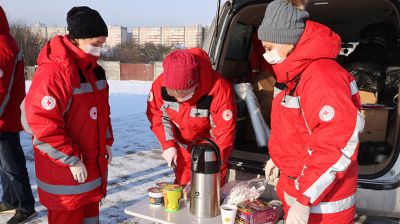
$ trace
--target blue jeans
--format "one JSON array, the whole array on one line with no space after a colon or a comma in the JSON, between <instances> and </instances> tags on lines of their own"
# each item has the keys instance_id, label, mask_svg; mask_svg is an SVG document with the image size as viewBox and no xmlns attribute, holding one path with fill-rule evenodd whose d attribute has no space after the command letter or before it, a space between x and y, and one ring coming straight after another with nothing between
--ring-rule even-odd
<instances>
[{"instance_id":1,"label":"blue jeans","mask_svg":"<svg viewBox=\"0 0 400 224\"><path fill-rule=\"evenodd\" d=\"M19 132L0 132L0 174L3 191L2 201L7 204L24 211L31 211L34 209L34 205L35 201L32 192L28 174L27 172L25 156L20 143L20 137Z\"/></svg>"}]
</instances>

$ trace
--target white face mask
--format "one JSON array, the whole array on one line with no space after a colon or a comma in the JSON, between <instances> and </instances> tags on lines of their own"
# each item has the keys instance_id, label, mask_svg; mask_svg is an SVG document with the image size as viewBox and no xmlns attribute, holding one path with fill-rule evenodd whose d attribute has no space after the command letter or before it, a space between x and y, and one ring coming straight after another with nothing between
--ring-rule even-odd
<instances>
[{"instance_id":1,"label":"white face mask","mask_svg":"<svg viewBox=\"0 0 400 224\"><path fill-rule=\"evenodd\" d=\"M91 45L87 45L86 48L85 52L94 56L99 57L100 57L101 53L102 47L96 47Z\"/></svg>"},{"instance_id":2,"label":"white face mask","mask_svg":"<svg viewBox=\"0 0 400 224\"><path fill-rule=\"evenodd\" d=\"M271 51L265 51L267 52L263 54L264 59L270 64L278 64L284 61L285 60L281 57L276 49L272 49Z\"/></svg>"},{"instance_id":3,"label":"white face mask","mask_svg":"<svg viewBox=\"0 0 400 224\"><path fill-rule=\"evenodd\" d=\"M195 92L194 90L192 93L182 98L177 98L177 101L180 102L184 102L192 98Z\"/></svg>"}]
</instances>

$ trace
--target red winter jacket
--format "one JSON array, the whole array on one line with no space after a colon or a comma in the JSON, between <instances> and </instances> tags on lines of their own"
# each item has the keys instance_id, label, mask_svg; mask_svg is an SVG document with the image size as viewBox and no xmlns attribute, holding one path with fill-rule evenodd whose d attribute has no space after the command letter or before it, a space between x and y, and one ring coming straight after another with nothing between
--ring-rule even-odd
<instances>
[{"instance_id":1,"label":"red winter jacket","mask_svg":"<svg viewBox=\"0 0 400 224\"><path fill-rule=\"evenodd\" d=\"M307 21L305 30L298 43L286 59L282 63L272 66L277 77L277 82L286 84L288 88L275 89L271 118L271 135L269 143L269 150L272 160L280 169L282 174L295 180L292 192L285 192L301 203L306 204L318 205L321 201L329 202L347 199L354 204L354 196L356 189L358 172L357 157L359 140L358 135L363 129L364 121L359 110L360 104L357 86L352 76L335 61L340 49L340 37L325 26L311 21Z\"/></svg>"},{"instance_id":2,"label":"red winter jacket","mask_svg":"<svg viewBox=\"0 0 400 224\"><path fill-rule=\"evenodd\" d=\"M106 195L107 173L106 144L111 146L113 142L112 129L109 116L110 110L108 100L108 86L104 70L97 63L97 57L87 54L71 43L67 36L57 36L48 42L39 54L38 63L39 67L35 73L33 81L25 100L22 105L23 113L26 117L22 117L24 126L27 131L33 134L33 140L38 191L41 203L48 208L54 210L72 210L93 202L97 202ZM81 184L74 180L69 167L74 166L79 160L83 160L88 172L88 177L85 183Z\"/></svg>"},{"instance_id":3,"label":"red winter jacket","mask_svg":"<svg viewBox=\"0 0 400 224\"><path fill-rule=\"evenodd\" d=\"M200 79L198 87L193 97L187 101L181 103L177 102L175 98L167 94L166 88L162 86L163 73L154 81L149 95L147 111L147 115L151 124L151 128L157 137L163 149L164 150L170 147L178 147L180 144L184 148L198 138L211 138L219 147L221 154L223 172L226 170L233 147L235 131L236 112L236 108L233 91L228 81L212 69L208 55L202 50L198 48L188 50L194 54L200 65ZM185 165L190 169L190 163Z\"/></svg>"},{"instance_id":4,"label":"red winter jacket","mask_svg":"<svg viewBox=\"0 0 400 224\"><path fill-rule=\"evenodd\" d=\"M0 132L18 132L22 130L20 119L21 114L20 105L25 95L24 63L22 54L16 42L10 34L10 31L7 19L2 8L0 6Z\"/></svg>"}]
</instances>

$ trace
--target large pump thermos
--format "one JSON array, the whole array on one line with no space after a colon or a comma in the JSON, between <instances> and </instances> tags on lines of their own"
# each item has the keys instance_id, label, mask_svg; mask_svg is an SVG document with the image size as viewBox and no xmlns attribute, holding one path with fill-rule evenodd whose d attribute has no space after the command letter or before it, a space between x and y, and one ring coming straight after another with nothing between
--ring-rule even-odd
<instances>
[{"instance_id":1,"label":"large pump thermos","mask_svg":"<svg viewBox=\"0 0 400 224\"><path fill-rule=\"evenodd\" d=\"M214 217L220 215L220 169L221 161L219 148L213 141L207 138L202 138L193 142L190 147L191 155L191 179L190 202L190 213L197 217Z\"/></svg>"}]
</instances>

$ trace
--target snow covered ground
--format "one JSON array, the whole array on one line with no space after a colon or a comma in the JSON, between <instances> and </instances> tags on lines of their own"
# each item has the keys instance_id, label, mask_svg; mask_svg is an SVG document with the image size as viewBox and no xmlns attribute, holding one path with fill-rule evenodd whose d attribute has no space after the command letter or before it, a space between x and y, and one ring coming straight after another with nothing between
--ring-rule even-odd
<instances>
[{"instance_id":1,"label":"snow covered ground","mask_svg":"<svg viewBox=\"0 0 400 224\"><path fill-rule=\"evenodd\" d=\"M109 168L108 195L103 202L100 208L100 219L101 223L110 224L118 223L131 224L136 223L145 224L152 223L123 214L124 209L134 203L147 197L147 189L154 186L156 182L173 181L173 173L171 169L167 167L161 156L161 151L158 143L155 137L150 130L148 121L145 115L147 95L151 86L151 82L135 81L109 81L110 87L110 94L111 114L114 132L115 142L113 148L113 161ZM42 224L47 223L47 211L38 201L37 189L35 175L31 137L25 133L21 133L21 141L26 157L28 170L32 187L36 201L36 209L39 215L29 223ZM361 216L357 216L357 223L371 224L386 223L399 223L395 220ZM0 223L5 223L13 215L0 215ZM27 80L27 91L31 83ZM0 186L0 194L2 194L2 190Z\"/></svg>"}]
</instances>

